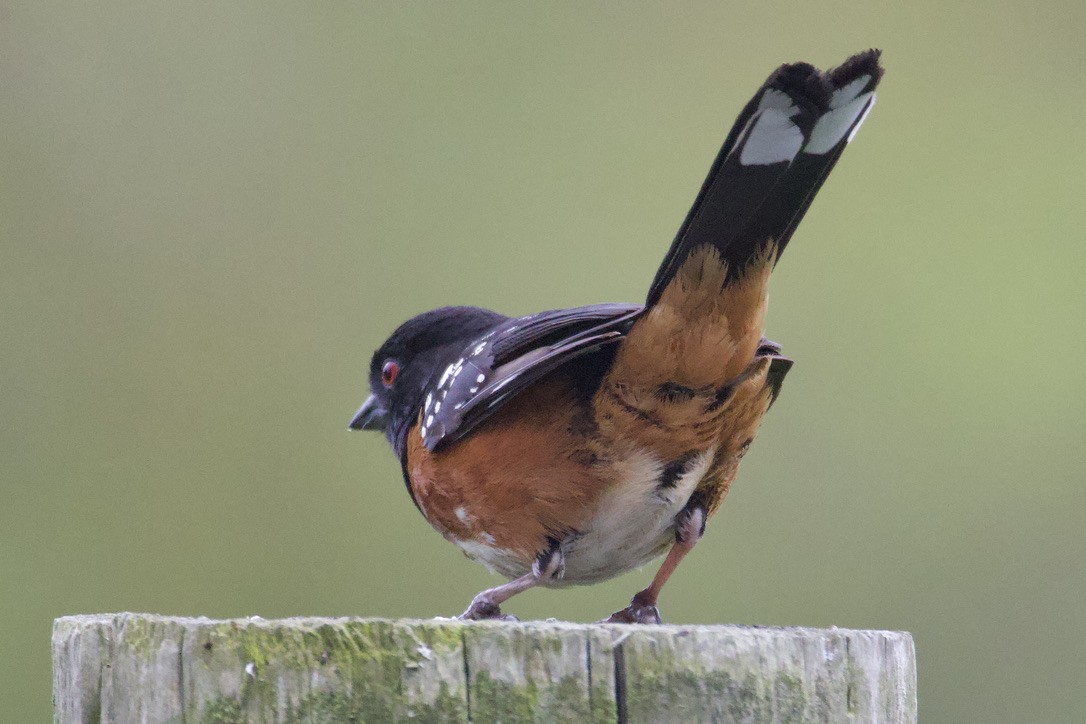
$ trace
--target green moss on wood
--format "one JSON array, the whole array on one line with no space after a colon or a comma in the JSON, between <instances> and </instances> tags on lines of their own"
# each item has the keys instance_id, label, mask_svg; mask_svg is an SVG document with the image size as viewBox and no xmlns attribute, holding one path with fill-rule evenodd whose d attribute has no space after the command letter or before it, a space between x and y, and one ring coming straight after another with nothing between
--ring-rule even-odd
<instances>
[{"instance_id":1,"label":"green moss on wood","mask_svg":"<svg viewBox=\"0 0 1086 724\"><path fill-rule=\"evenodd\" d=\"M712 669L690 660L676 661L674 650L649 644L632 652L627 650L625 665L627 680L625 708L631 720L656 720L664 715L682 719L703 715L705 703L710 702L731 720L801 722L812 712L825 711L830 697L822 680L805 685L800 665L788 666L760 673L748 672L740 678L729 672ZM689 710L693 701L699 708L695 711Z\"/></svg>"},{"instance_id":2,"label":"green moss on wood","mask_svg":"<svg viewBox=\"0 0 1086 724\"><path fill-rule=\"evenodd\" d=\"M467 721L465 686L458 690L444 680L429 685L421 680L439 657L453 658L458 664L462 657L462 638L458 627L422 623L408 624L379 620L321 622L311 627L285 627L233 622L220 623L203 632L192 649L208 668L234 667L244 673L239 694L240 712L251 715L276 710L283 695L280 685L284 678L301 677L297 699L287 703L291 722L383 721L409 718L419 722ZM330 691L310 691L308 680L314 673ZM429 696L411 688L424 687Z\"/></svg>"},{"instance_id":3,"label":"green moss on wood","mask_svg":"<svg viewBox=\"0 0 1086 724\"><path fill-rule=\"evenodd\" d=\"M704 712L704 702L711 701L727 713L729 719L755 721L774 721L769 690L773 688L772 682L767 682L751 673L739 680L726 672L704 670L700 667L678 668L669 665L666 656L654 662L642 658L626 663L628 676L626 709L631 721L649 721L668 714L679 718L694 717ZM697 710L691 710L691 705L698 706Z\"/></svg>"},{"instance_id":4,"label":"green moss on wood","mask_svg":"<svg viewBox=\"0 0 1086 724\"><path fill-rule=\"evenodd\" d=\"M584 681L581 677L571 676L565 676L558 682L557 686L553 686L545 700L545 705L540 712L544 720L571 721L587 721L591 719L592 712L590 698L585 690Z\"/></svg>"},{"instance_id":5,"label":"green moss on wood","mask_svg":"<svg viewBox=\"0 0 1086 724\"><path fill-rule=\"evenodd\" d=\"M367 696L356 696L342 691L310 693L295 706L287 709L285 724L340 724L344 722L379 722L407 719L424 724L467 721L463 700L457 701L444 690L434 706L414 704L399 710L389 706L387 701ZM248 720L245 715L246 707L232 699L219 699L206 706L200 724L240 724ZM257 710L264 712L275 711L274 707L270 709Z\"/></svg>"},{"instance_id":6,"label":"green moss on wood","mask_svg":"<svg viewBox=\"0 0 1086 724\"><path fill-rule=\"evenodd\" d=\"M594 685L589 692L589 702L590 714L589 721L593 724L613 724L617 722L617 706L615 700L615 693L610 687L599 685Z\"/></svg>"},{"instance_id":7,"label":"green moss on wood","mask_svg":"<svg viewBox=\"0 0 1086 724\"><path fill-rule=\"evenodd\" d=\"M125 649L135 654L139 657L150 658L157 655L164 641L178 633L175 627L164 621L131 615L122 615L116 618L121 625L120 631Z\"/></svg>"},{"instance_id":8,"label":"green moss on wood","mask_svg":"<svg viewBox=\"0 0 1086 724\"><path fill-rule=\"evenodd\" d=\"M340 722L366 721L362 717L360 707L349 695L343 692L320 692L312 694L301 702L300 706L289 715L287 720L288 724L336 724Z\"/></svg>"},{"instance_id":9,"label":"green moss on wood","mask_svg":"<svg viewBox=\"0 0 1086 724\"><path fill-rule=\"evenodd\" d=\"M542 688L531 681L523 686L495 679L485 672L480 672L473 677L471 693L472 699L472 716L474 720L507 722L546 721L609 722L617 720L607 710L613 710L613 701L610 707L601 707L598 714L593 710L590 698L581 678L573 676L565 676L557 682L546 682ZM605 694L610 699L610 692L600 692L601 700Z\"/></svg>"},{"instance_id":10,"label":"green moss on wood","mask_svg":"<svg viewBox=\"0 0 1086 724\"><path fill-rule=\"evenodd\" d=\"M216 699L206 706L200 720L201 724L244 724L244 719L240 703L230 699Z\"/></svg>"},{"instance_id":11,"label":"green moss on wood","mask_svg":"<svg viewBox=\"0 0 1086 724\"><path fill-rule=\"evenodd\" d=\"M535 685L518 686L493 679L485 672L480 672L473 677L472 686L472 718L481 721L511 721L516 722L531 721L537 705L537 694Z\"/></svg>"},{"instance_id":12,"label":"green moss on wood","mask_svg":"<svg viewBox=\"0 0 1086 724\"><path fill-rule=\"evenodd\" d=\"M804 720L804 712L814 704L809 701L800 678L783 671L772 680L773 694L776 701L777 718L786 723L798 723Z\"/></svg>"}]
</instances>

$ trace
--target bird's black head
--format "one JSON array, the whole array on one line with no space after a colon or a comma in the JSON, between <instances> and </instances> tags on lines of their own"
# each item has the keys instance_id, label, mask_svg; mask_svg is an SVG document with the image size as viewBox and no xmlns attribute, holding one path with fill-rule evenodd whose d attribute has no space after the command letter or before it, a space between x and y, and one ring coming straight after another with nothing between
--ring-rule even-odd
<instances>
[{"instance_id":1,"label":"bird's black head","mask_svg":"<svg viewBox=\"0 0 1086 724\"><path fill-rule=\"evenodd\" d=\"M487 331L508 319L504 316L478 307L445 307L419 315L402 324L374 354L369 369L370 395L348 425L352 430L383 430L399 456L403 456L407 432L417 418L425 396L435 376L460 356L464 348Z\"/></svg>"}]
</instances>

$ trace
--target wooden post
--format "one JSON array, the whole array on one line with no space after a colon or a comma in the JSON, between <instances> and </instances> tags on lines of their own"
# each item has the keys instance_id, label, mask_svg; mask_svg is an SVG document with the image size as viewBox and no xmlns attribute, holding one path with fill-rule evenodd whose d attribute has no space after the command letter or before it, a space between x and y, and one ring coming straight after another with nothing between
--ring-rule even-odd
<instances>
[{"instance_id":1,"label":"wooden post","mask_svg":"<svg viewBox=\"0 0 1086 724\"><path fill-rule=\"evenodd\" d=\"M451 620L319 619L315 618L214 620L135 614L68 616L55 620L52 637L55 719L59 722L215 722L380 722L412 719L425 722L662 722L785 722L913 722L917 719L915 654L911 635L900 632L721 626L658 626L590 625L553 622L467 623Z\"/></svg>"}]
</instances>

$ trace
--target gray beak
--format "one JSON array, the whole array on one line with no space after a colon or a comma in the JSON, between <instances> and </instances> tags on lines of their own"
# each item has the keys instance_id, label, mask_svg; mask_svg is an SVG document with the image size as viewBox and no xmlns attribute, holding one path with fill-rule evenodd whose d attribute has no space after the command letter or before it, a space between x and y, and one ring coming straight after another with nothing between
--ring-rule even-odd
<instances>
[{"instance_id":1,"label":"gray beak","mask_svg":"<svg viewBox=\"0 0 1086 724\"><path fill-rule=\"evenodd\" d=\"M386 426L388 413L380 404L372 394L362 405L353 417L349 424L349 430L369 430L384 431Z\"/></svg>"}]
</instances>

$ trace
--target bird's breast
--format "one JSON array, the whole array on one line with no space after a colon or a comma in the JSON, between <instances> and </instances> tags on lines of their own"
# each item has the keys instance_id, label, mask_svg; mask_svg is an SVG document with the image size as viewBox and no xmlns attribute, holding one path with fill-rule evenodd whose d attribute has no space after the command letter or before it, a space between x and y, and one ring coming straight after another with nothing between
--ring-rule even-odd
<instances>
[{"instance_id":1,"label":"bird's breast","mask_svg":"<svg viewBox=\"0 0 1086 724\"><path fill-rule=\"evenodd\" d=\"M468 436L445 450L427 451L416 429L409 434L406 468L412 491L426 519L468 556L507 578L530 572L534 559L557 541L565 556L565 572L557 585L589 583L618 575L651 560L674 542L674 520L711 467L716 447L690 452L677 459L666 459L657 451L631 443L600 439L584 421L587 409L564 384L556 381L535 386Z\"/></svg>"}]
</instances>

